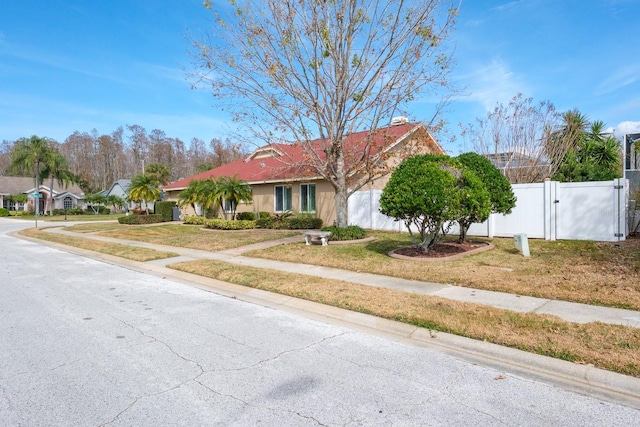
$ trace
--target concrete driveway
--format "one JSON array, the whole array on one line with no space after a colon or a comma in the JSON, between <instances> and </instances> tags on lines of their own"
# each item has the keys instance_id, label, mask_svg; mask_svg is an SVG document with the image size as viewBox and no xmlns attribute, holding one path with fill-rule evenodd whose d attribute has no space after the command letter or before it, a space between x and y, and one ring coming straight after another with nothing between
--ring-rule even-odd
<instances>
[{"instance_id":1,"label":"concrete driveway","mask_svg":"<svg viewBox=\"0 0 640 427\"><path fill-rule=\"evenodd\" d=\"M135 426L182 425L547 425L577 426L638 425L640 410L578 394L538 381L457 358L430 347L404 343L229 298L159 277L127 269L8 236L5 232L25 226L14 221L1 220L0 229L0 418L4 426L77 425L110 425Z\"/></svg>"}]
</instances>

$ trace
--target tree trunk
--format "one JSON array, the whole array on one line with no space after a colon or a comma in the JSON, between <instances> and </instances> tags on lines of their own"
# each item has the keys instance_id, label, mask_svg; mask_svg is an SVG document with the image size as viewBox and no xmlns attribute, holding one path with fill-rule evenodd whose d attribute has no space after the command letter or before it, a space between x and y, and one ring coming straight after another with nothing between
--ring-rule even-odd
<instances>
[{"instance_id":1,"label":"tree trunk","mask_svg":"<svg viewBox=\"0 0 640 427\"><path fill-rule=\"evenodd\" d=\"M336 189L335 196L334 196L336 208L336 218L335 225L339 227L348 227L348 199L346 187L341 189Z\"/></svg>"},{"instance_id":2,"label":"tree trunk","mask_svg":"<svg viewBox=\"0 0 640 427\"><path fill-rule=\"evenodd\" d=\"M54 203L53 196L54 178L52 174L51 180L50 191L50 216L53 216L53 201Z\"/></svg>"}]
</instances>

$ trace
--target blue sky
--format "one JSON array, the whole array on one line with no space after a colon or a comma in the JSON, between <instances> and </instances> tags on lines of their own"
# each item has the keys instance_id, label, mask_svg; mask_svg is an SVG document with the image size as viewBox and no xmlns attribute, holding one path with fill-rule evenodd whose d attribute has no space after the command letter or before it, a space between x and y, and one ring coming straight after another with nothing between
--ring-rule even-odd
<instances>
[{"instance_id":1,"label":"blue sky","mask_svg":"<svg viewBox=\"0 0 640 427\"><path fill-rule=\"evenodd\" d=\"M210 94L204 90L191 90L184 69L189 67L187 31L198 34L207 29L209 17L200 0L111 0L107 1L7 0L0 5L0 140L13 140L34 134L53 138L61 142L74 131L110 133L120 126L138 124L150 131L157 128L188 143L194 136L206 140L227 137L228 117L216 107ZM456 99L445 116L450 134L458 133L458 122L467 123L484 116L488 110L520 93L539 101L549 100L561 111L577 108L591 119L603 121L617 132L640 131L640 33L637 23L640 12L640 0L541 0L495 1L463 0L457 25L452 35L457 65L450 76L468 95ZM430 118L432 105L418 99L411 107L412 118L421 120ZM446 149L455 154L461 147L441 140Z\"/></svg>"}]
</instances>

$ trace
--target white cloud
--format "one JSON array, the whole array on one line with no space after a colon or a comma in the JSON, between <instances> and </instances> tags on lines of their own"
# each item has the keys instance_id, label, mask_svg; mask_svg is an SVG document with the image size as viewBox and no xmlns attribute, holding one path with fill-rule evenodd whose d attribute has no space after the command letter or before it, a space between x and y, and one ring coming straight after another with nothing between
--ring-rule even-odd
<instances>
[{"instance_id":1,"label":"white cloud","mask_svg":"<svg viewBox=\"0 0 640 427\"><path fill-rule=\"evenodd\" d=\"M612 92L636 82L640 74L640 64L629 64L631 65L626 65L617 69L602 82L600 84L596 90L596 95L603 95Z\"/></svg>"},{"instance_id":2,"label":"white cloud","mask_svg":"<svg viewBox=\"0 0 640 427\"><path fill-rule=\"evenodd\" d=\"M508 64L501 60L493 60L490 64L482 65L469 74L460 77L461 82L467 85L467 92L471 95L463 100L481 103L487 111L493 110L497 103L508 103L513 97L519 93L523 93L528 96L529 89L518 74L510 70Z\"/></svg>"},{"instance_id":3,"label":"white cloud","mask_svg":"<svg viewBox=\"0 0 640 427\"><path fill-rule=\"evenodd\" d=\"M613 130L614 136L618 139L623 140L624 135L634 133L640 133L640 121L625 121L618 124Z\"/></svg>"}]
</instances>

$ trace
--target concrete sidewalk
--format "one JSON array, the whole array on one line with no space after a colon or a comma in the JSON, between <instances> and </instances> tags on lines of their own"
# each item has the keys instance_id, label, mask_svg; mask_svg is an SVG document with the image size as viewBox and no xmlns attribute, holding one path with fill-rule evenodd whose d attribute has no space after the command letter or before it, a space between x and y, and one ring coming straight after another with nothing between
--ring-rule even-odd
<instances>
[{"instance_id":1,"label":"concrete sidewalk","mask_svg":"<svg viewBox=\"0 0 640 427\"><path fill-rule=\"evenodd\" d=\"M178 262L201 259L212 259L240 265L287 272L348 282L377 287L381 287L419 294L431 295L453 300L481 304L503 309L527 313L550 314L570 322L581 323L600 322L640 328L640 311L635 311L517 295L500 292L482 290L464 287L398 278L344 270L334 268L248 257L241 255L245 252L303 240L302 235L215 252L118 239L83 233L76 233L56 228L51 228L46 231L78 237L178 253L179 257L153 261L146 263L161 267Z\"/></svg>"}]
</instances>

